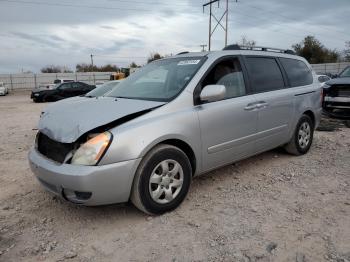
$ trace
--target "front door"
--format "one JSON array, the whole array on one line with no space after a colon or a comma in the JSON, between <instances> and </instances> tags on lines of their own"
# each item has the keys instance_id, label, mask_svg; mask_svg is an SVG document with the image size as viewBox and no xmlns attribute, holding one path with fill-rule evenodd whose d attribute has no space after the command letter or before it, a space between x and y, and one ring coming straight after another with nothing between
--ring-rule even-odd
<instances>
[{"instance_id":1,"label":"front door","mask_svg":"<svg viewBox=\"0 0 350 262\"><path fill-rule=\"evenodd\" d=\"M195 107L197 111L200 123L202 146L202 155L203 171L207 171L214 168L234 161L253 154L255 150L255 135L257 131L257 112L254 106L256 99L254 95L249 94L244 79L239 57L227 57L217 62L213 68L209 70L204 79L198 87L203 88L207 85L214 84L224 85L226 88L226 96L224 100L207 103L200 103Z\"/></svg>"}]
</instances>

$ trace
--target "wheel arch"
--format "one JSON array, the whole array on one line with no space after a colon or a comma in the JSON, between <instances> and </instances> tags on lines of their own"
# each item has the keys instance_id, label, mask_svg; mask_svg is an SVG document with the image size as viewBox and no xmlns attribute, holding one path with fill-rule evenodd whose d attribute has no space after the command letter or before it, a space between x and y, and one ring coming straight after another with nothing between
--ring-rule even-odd
<instances>
[{"instance_id":1,"label":"wheel arch","mask_svg":"<svg viewBox=\"0 0 350 262\"><path fill-rule=\"evenodd\" d=\"M143 157L155 147L161 144L166 144L174 146L182 150L186 155L189 159L191 165L192 171L192 176L194 175L198 168L198 156L196 156L195 151L194 151L192 146L187 142L180 138L164 138L157 141L156 141L144 149L142 156Z\"/></svg>"},{"instance_id":2,"label":"wheel arch","mask_svg":"<svg viewBox=\"0 0 350 262\"><path fill-rule=\"evenodd\" d=\"M315 120L316 122L315 114L310 110L305 110L307 111L303 112L303 115L306 115L310 117L312 121L314 129L315 127Z\"/></svg>"}]
</instances>

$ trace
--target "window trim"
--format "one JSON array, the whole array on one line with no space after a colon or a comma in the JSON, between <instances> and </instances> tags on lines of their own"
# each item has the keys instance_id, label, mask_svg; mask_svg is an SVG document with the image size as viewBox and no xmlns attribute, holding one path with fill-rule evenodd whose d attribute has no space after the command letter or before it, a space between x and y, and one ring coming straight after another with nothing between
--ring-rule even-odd
<instances>
[{"instance_id":1,"label":"window trim","mask_svg":"<svg viewBox=\"0 0 350 262\"><path fill-rule=\"evenodd\" d=\"M308 65L303 61L299 59L297 59L286 57L278 57L278 60L281 66L282 67L285 74L286 80L288 84L289 85L285 88L295 88L299 87L306 86L314 84L314 78L312 73L312 69L310 69ZM304 85L302 85L292 86L288 76L287 71L284 67L282 63L281 59L288 59L297 61L301 62L308 68L310 73L312 77L312 82L308 84ZM317 81L319 81L318 79L317 77Z\"/></svg>"},{"instance_id":2,"label":"window trim","mask_svg":"<svg viewBox=\"0 0 350 262\"><path fill-rule=\"evenodd\" d=\"M281 90L288 88L288 84L286 76L283 68L278 59L278 57L274 56L255 55L247 55L242 57L246 67L247 65L247 58L266 58L275 60L275 61L277 65L280 70L282 77L283 83L284 83L283 87L282 87L278 89L263 91L258 92L254 89L251 78L252 77L249 73L248 68L247 70L248 78L250 83L251 91L252 89L252 94L256 94L270 92Z\"/></svg>"},{"instance_id":3,"label":"window trim","mask_svg":"<svg viewBox=\"0 0 350 262\"><path fill-rule=\"evenodd\" d=\"M204 104L213 103L230 99L233 99L249 95L252 95L249 83L246 69L242 59L242 55L226 55L218 58L213 62L211 64L209 67L202 76L198 82L198 83L194 89L193 94L193 102L194 106ZM242 70L245 87L246 94L241 96L226 98L223 99L218 101L212 102L201 102L200 99L200 95L202 88L202 83L211 71L216 65L224 60L229 59L238 59L239 62Z\"/></svg>"}]
</instances>

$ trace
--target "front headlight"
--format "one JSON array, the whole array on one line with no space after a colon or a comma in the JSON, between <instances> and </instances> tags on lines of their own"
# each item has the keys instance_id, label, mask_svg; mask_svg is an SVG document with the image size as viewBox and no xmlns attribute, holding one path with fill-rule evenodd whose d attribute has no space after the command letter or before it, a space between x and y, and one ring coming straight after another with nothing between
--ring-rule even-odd
<instances>
[{"instance_id":1,"label":"front headlight","mask_svg":"<svg viewBox=\"0 0 350 262\"><path fill-rule=\"evenodd\" d=\"M96 165L100 159L101 159L108 147L112 139L112 134L108 132L104 132L88 140L86 143L82 144L74 154L71 161L71 164L80 165Z\"/></svg>"}]
</instances>

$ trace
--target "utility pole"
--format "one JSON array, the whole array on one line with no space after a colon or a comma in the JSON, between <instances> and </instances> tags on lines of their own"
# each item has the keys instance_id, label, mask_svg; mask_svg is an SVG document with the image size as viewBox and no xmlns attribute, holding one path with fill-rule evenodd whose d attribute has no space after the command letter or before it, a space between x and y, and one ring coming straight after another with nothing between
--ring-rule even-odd
<instances>
[{"instance_id":1,"label":"utility pole","mask_svg":"<svg viewBox=\"0 0 350 262\"><path fill-rule=\"evenodd\" d=\"M94 66L93 59L93 54L90 55L91 59L92 71Z\"/></svg>"},{"instance_id":2,"label":"utility pole","mask_svg":"<svg viewBox=\"0 0 350 262\"><path fill-rule=\"evenodd\" d=\"M211 39L212 35L215 31L218 26L219 26L224 30L225 34L225 46L227 46L228 38L228 11L229 5L228 0L226 0L226 8L220 19L216 19L218 18L212 13L212 4L217 2L219 7L220 0L211 0L210 2L203 4L203 11L204 13L204 8L209 5L209 30L208 49L210 52L211 48ZM212 29L212 19L213 17L216 21L216 24L213 30ZM221 22L225 16L225 27Z\"/></svg>"},{"instance_id":3,"label":"utility pole","mask_svg":"<svg viewBox=\"0 0 350 262\"><path fill-rule=\"evenodd\" d=\"M228 0L226 0L226 15L225 19L226 18L225 33L225 47L227 46L227 42L228 26Z\"/></svg>"},{"instance_id":4,"label":"utility pole","mask_svg":"<svg viewBox=\"0 0 350 262\"><path fill-rule=\"evenodd\" d=\"M202 47L202 52L206 51L205 50L205 47L208 45L205 44L201 44L200 47Z\"/></svg>"}]
</instances>

